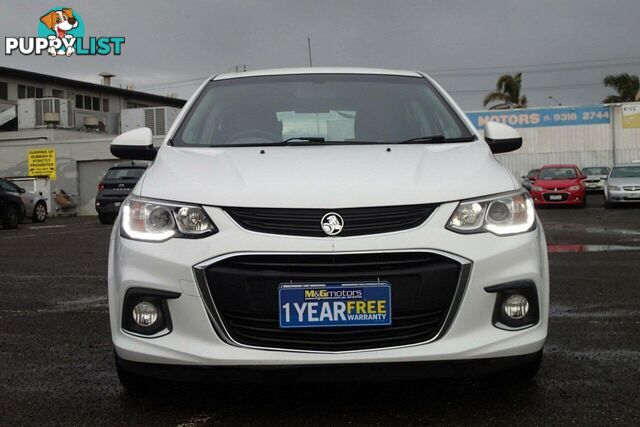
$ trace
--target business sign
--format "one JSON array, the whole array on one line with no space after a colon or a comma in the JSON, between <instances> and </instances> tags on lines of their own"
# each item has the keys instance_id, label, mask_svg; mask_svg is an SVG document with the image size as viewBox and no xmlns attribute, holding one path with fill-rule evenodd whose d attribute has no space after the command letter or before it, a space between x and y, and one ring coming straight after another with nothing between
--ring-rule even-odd
<instances>
[{"instance_id":1,"label":"business sign","mask_svg":"<svg viewBox=\"0 0 640 427\"><path fill-rule=\"evenodd\" d=\"M627 104L622 104L622 128L640 128L640 103L631 103Z\"/></svg>"},{"instance_id":2,"label":"business sign","mask_svg":"<svg viewBox=\"0 0 640 427\"><path fill-rule=\"evenodd\" d=\"M54 148L47 148L43 149L33 149L28 151L28 176L47 176L51 180L56 180L56 152Z\"/></svg>"},{"instance_id":3,"label":"business sign","mask_svg":"<svg viewBox=\"0 0 640 427\"><path fill-rule=\"evenodd\" d=\"M541 127L568 126L600 124L608 124L610 121L610 113L609 108L599 105L594 106L578 107L562 107L527 109L495 110L471 112L466 113L469 118L477 129L483 129L485 124L489 121L493 121L503 123L516 128Z\"/></svg>"}]
</instances>

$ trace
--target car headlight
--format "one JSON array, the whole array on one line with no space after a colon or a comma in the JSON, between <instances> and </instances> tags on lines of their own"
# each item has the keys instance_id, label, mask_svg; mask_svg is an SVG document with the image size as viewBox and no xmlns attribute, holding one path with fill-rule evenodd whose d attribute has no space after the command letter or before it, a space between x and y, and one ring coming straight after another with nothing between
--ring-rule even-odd
<instances>
[{"instance_id":1,"label":"car headlight","mask_svg":"<svg viewBox=\"0 0 640 427\"><path fill-rule=\"evenodd\" d=\"M543 188L539 186L532 186L531 189L532 191L541 192L543 191Z\"/></svg>"},{"instance_id":2,"label":"car headlight","mask_svg":"<svg viewBox=\"0 0 640 427\"><path fill-rule=\"evenodd\" d=\"M619 186L617 186L609 185L608 188L609 191L621 191L621 187Z\"/></svg>"},{"instance_id":3,"label":"car headlight","mask_svg":"<svg viewBox=\"0 0 640 427\"><path fill-rule=\"evenodd\" d=\"M198 206L167 202L131 196L123 203L121 217L121 235L126 238L151 242L161 242L173 238L202 238L216 233L218 230L202 208Z\"/></svg>"},{"instance_id":4,"label":"car headlight","mask_svg":"<svg viewBox=\"0 0 640 427\"><path fill-rule=\"evenodd\" d=\"M575 185L570 187L569 186L569 191L578 191L582 188L581 187L580 185Z\"/></svg>"},{"instance_id":5,"label":"car headlight","mask_svg":"<svg viewBox=\"0 0 640 427\"><path fill-rule=\"evenodd\" d=\"M535 213L532 198L527 192L518 192L481 199L464 201L460 203L448 221L446 228L454 232L468 234L473 233L490 232L500 236L518 234L532 230L535 226Z\"/></svg>"}]
</instances>

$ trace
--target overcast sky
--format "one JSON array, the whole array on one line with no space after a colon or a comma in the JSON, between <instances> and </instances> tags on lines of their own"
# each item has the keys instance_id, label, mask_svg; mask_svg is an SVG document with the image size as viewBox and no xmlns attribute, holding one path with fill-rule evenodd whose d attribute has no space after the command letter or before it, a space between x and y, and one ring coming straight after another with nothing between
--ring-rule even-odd
<instances>
[{"instance_id":1,"label":"overcast sky","mask_svg":"<svg viewBox=\"0 0 640 427\"><path fill-rule=\"evenodd\" d=\"M640 73L640 1L636 0L534 0L443 0L439 1L363 0L243 0L173 1L155 0L119 1L113 0L95 1L76 0L63 6L73 7L84 19L86 36L126 36L122 56L92 56L65 58L44 56L2 56L1 65L99 83L98 73L105 70L116 74L115 85L133 84L136 89L162 94L175 93L184 98L189 97L199 83L187 80L227 71L237 64L246 64L252 69L308 65L307 36L311 37L313 66L366 66L425 70L438 80L465 110L481 109L483 96L495 86L496 79L501 73L523 71L524 91L531 107L555 105L547 96L553 96L565 105L591 104L600 102L610 91L600 84L607 73ZM63 5L48 1L10 2L12 7L0 6L0 20L3 36L36 36L39 17L52 7Z\"/></svg>"}]
</instances>

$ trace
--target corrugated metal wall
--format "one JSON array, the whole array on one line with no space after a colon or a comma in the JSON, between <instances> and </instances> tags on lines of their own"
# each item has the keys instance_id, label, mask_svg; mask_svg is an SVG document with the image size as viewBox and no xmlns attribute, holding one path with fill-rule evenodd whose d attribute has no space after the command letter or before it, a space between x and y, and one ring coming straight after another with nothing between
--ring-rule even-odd
<instances>
[{"instance_id":1,"label":"corrugated metal wall","mask_svg":"<svg viewBox=\"0 0 640 427\"><path fill-rule=\"evenodd\" d=\"M496 157L518 177L525 174L528 170L536 168L546 164L559 163L576 164L580 167L597 166L608 166L640 160L640 128L630 129L622 129L622 107L612 107L613 112L610 124L522 128L518 129L524 139L523 147L516 152L496 155Z\"/></svg>"}]
</instances>

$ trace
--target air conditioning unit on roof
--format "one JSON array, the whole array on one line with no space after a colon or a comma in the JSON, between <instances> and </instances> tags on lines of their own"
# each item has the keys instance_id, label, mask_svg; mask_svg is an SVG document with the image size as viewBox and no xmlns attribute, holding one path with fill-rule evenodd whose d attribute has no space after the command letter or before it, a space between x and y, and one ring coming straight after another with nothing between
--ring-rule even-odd
<instances>
[{"instance_id":1,"label":"air conditioning unit on roof","mask_svg":"<svg viewBox=\"0 0 640 427\"><path fill-rule=\"evenodd\" d=\"M126 109L121 111L121 133L126 131L143 127L147 127L151 129L154 136L159 136L166 135L171 125L175 119L180 109L172 107L150 107L146 108Z\"/></svg>"},{"instance_id":2,"label":"air conditioning unit on roof","mask_svg":"<svg viewBox=\"0 0 640 427\"><path fill-rule=\"evenodd\" d=\"M59 98L29 98L18 100L17 108L18 116L18 129L26 129L43 128L47 127L46 117L51 117L46 113L57 113L59 117L59 121L55 126L59 128L74 128L74 117L73 106L68 100Z\"/></svg>"}]
</instances>

